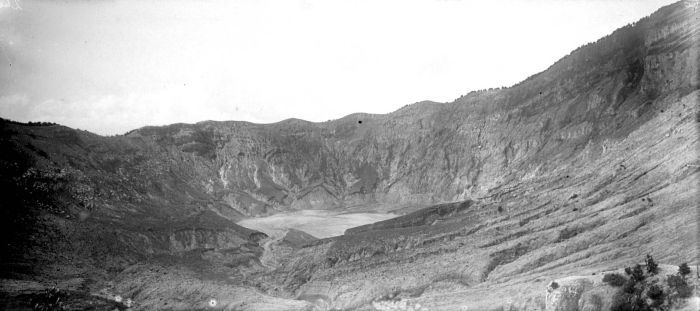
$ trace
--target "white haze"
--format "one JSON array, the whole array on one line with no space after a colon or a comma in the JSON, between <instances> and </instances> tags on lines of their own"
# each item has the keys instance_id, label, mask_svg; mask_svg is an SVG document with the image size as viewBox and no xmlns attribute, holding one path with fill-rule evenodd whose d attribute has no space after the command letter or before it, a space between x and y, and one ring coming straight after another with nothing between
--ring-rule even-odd
<instances>
[{"instance_id":1,"label":"white haze","mask_svg":"<svg viewBox=\"0 0 700 311\"><path fill-rule=\"evenodd\" d=\"M305 0L293 1L156 0L48 1L7 0L0 5L0 111L0 117L24 121L51 121L104 134L118 134L140 126L209 120L242 120L267 123L293 117L314 121L324 121L355 112L386 113L421 100L449 101L471 90L511 85L547 67L577 47L597 39L672 2L664 0L632 0L424 1Z\"/></svg>"}]
</instances>

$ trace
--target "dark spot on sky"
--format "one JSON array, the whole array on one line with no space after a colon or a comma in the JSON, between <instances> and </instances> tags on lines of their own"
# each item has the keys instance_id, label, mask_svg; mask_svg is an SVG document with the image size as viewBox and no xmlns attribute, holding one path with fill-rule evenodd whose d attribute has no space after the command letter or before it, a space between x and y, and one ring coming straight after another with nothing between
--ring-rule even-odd
<instances>
[{"instance_id":1,"label":"dark spot on sky","mask_svg":"<svg viewBox=\"0 0 700 311\"><path fill-rule=\"evenodd\" d=\"M362 124L362 121L360 120L358 120L358 124Z\"/></svg>"}]
</instances>

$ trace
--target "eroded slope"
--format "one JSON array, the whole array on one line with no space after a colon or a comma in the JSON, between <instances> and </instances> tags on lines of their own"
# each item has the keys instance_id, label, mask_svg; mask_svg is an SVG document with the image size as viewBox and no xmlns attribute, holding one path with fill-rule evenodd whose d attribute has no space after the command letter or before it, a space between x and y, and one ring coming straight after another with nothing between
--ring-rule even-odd
<instances>
[{"instance_id":1,"label":"eroded slope","mask_svg":"<svg viewBox=\"0 0 700 311\"><path fill-rule=\"evenodd\" d=\"M413 296L426 307L449 310L462 304L485 307L507 296L518 307L542 306L540 282L573 272L616 268L647 252L674 265L697 257L698 91L699 87L697 2L684 1L669 6L602 39L574 51L547 70L509 88L472 92L450 103L417 103L385 115L356 114L320 124L294 120L264 125L241 122L209 122L142 128L121 136L105 137L56 125L33 126L1 121L0 181L9 194L2 202L2 224L10 232L1 236L5 280L60 281L82 291L118 290L141 300L145 307L199 307L212 288L228 288L238 296L226 305L239 308L306 308L312 304L291 300L299 297L329 306L344 308L371 308L371 301L393 292ZM278 259L280 265L272 272L260 262L262 234L234 225L241 217L310 208L403 208L404 212L444 202L454 202L388 222L351 230L341 238L317 240ZM186 278L191 286L172 289L171 285ZM194 301L181 302L182 290ZM152 281L143 276L164 275Z\"/></svg>"}]
</instances>

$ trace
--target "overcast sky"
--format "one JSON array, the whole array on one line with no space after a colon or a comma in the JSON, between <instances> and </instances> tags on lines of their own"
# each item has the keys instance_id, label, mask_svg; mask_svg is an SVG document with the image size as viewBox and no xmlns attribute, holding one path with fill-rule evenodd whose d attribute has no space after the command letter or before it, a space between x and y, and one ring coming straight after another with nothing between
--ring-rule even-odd
<instances>
[{"instance_id":1,"label":"overcast sky","mask_svg":"<svg viewBox=\"0 0 700 311\"><path fill-rule=\"evenodd\" d=\"M450 101L472 90L511 85L544 69L577 47L595 40L672 2L667 0L528 0L524 1L390 0L289 0L283 1L249 0L240 1L218 0L75 0L53 1L0 0L0 117L23 121L50 121L103 134L118 134L141 126L210 120L244 120L262 123L274 122L293 117L314 121L335 119L354 112L386 113L421 100Z\"/></svg>"}]
</instances>

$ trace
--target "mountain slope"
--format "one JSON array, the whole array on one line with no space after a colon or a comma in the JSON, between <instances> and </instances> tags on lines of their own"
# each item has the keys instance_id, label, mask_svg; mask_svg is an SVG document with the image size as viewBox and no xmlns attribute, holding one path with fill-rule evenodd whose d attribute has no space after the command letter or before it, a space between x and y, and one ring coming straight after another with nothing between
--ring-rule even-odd
<instances>
[{"instance_id":1,"label":"mountain slope","mask_svg":"<svg viewBox=\"0 0 700 311\"><path fill-rule=\"evenodd\" d=\"M663 110L661 99L668 96L682 97L698 87L698 78L694 59L692 19L684 12L665 12L663 18L645 19L622 29L596 43L582 47L547 70L511 88L472 93L448 104L424 102L412 105L387 115L354 114L338 120L317 124L296 120L289 120L267 126L236 122L205 122L193 125L177 125L161 128L145 128L131 132L127 137L141 140L177 155L193 155L200 188L206 188L219 201L245 214L256 214L270 209L339 207L375 203L394 205L446 202L478 196L510 179L526 177L537 166L566 165L584 148L601 149L607 140L621 139ZM190 164L177 162L176 173L191 180Z\"/></svg>"},{"instance_id":2,"label":"mountain slope","mask_svg":"<svg viewBox=\"0 0 700 311\"><path fill-rule=\"evenodd\" d=\"M613 269L647 252L673 264L697 259L698 101L700 86L698 60L700 29L696 1L682 1L665 8L596 42L581 47L545 70L512 87L473 92L448 103L420 102L385 115L355 114L320 124L293 119L266 125L243 122L205 122L141 128L121 136L105 137L56 125L31 125L0 121L0 181L10 195L1 204L3 226L11 230L1 238L5 277L33 279L37 274L51 278L90 273L96 289L112 277L122 281L116 286L137 296L147 287L165 297L178 296L140 277L160 269L135 263L156 262L160 265L186 266L204 282L224 282L256 302L260 291L287 298L314 297L335 308L367 308L372 300L394 292L411 296L434 309L450 310L459 305L488 306L504 295L512 298L511 304L522 309L543 304L537 283L579 270ZM445 203L400 218L350 230L342 237L314 241L290 254L279 269L270 272L260 264L262 234L235 225L235 219L296 209L403 208L408 212L439 203ZM192 277L169 269L161 284ZM309 306L275 298L275 302L292 308ZM154 297L144 294L151 307L164 307Z\"/></svg>"}]
</instances>

